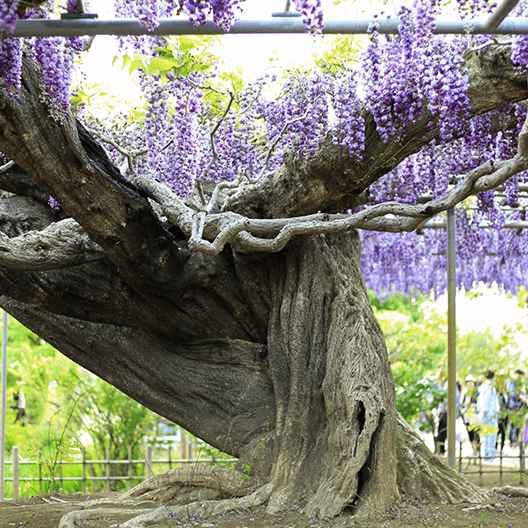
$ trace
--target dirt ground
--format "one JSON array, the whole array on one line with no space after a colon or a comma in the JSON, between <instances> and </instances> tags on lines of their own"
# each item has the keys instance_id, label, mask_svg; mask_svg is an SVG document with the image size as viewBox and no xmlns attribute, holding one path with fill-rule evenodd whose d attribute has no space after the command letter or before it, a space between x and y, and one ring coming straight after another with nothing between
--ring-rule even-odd
<instances>
[{"instance_id":1,"label":"dirt ground","mask_svg":"<svg viewBox=\"0 0 528 528\"><path fill-rule=\"evenodd\" d=\"M500 493L490 503L479 505L464 503L453 505L408 501L403 497L385 516L374 515L370 518L356 519L346 512L341 517L330 520L317 520L304 513L301 505L292 505L290 511L272 516L267 515L264 506L243 512L232 512L216 516L203 516L190 514L180 518L172 518L152 528L200 528L316 528L344 526L351 528L416 528L428 527L451 528L528 528L528 498L512 497L505 493ZM0 528L14 527L19 528L58 528L61 519L66 513L83 509L83 502L120 495L119 493L94 493L86 495L55 493L16 500L0 501ZM482 476L476 473L465 475L472 481L487 488L502 485L519 486L519 473L505 473L501 482L498 474L484 472ZM104 515L96 520L78 524L84 528L109 528L130 519L132 515L128 514L120 517L106 518ZM470 466L462 468L467 471L476 471L477 467ZM496 468L484 467L484 471L496 471ZM526 477L523 488L528 484Z\"/></svg>"},{"instance_id":2,"label":"dirt ground","mask_svg":"<svg viewBox=\"0 0 528 528\"><path fill-rule=\"evenodd\" d=\"M528 498L518 498L502 493L488 504L479 505L463 503L452 505L433 503L419 503L403 499L394 505L391 511L383 516L373 514L370 518L356 519L346 513L339 517L331 520L316 520L305 514L300 505L293 505L290 511L274 516L267 515L264 507L258 508L244 512L232 512L217 516L202 517L197 515L168 520L156 528L190 527L197 528L318 528L343 526L353 528L402 528L406 527L473 528L528 528ZM109 494L76 495L60 494L49 494L12 501L0 501L0 527L33 528L57 528L62 516L71 511L81 509L84 501L108 496ZM128 519L130 515L126 515L116 519L101 518L80 524L83 528L109 528Z\"/></svg>"}]
</instances>

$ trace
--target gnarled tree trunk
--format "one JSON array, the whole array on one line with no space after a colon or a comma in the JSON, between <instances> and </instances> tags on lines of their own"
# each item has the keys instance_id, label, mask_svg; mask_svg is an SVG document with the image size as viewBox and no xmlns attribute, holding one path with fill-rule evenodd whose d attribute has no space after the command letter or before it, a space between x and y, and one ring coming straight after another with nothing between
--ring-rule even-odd
<instances>
[{"instance_id":1,"label":"gnarled tree trunk","mask_svg":"<svg viewBox=\"0 0 528 528\"><path fill-rule=\"evenodd\" d=\"M138 326L88 322L63 315L57 316L4 297L0 301L15 317L73 359L143 403L222 450L240 458L240 465L261 481L268 481L266 498L270 512L288 508L301 499L307 499L307 513L329 518L348 508L358 514L387 509L402 490L409 496L425 496L439 500L453 500L468 484L445 469L431 472L426 483L426 467L444 465L420 446L396 414L393 380L381 330L374 316L358 269L359 239L355 231L342 234L310 237L288 246L284 251L258 260L234 257L228 250L217 257L195 256L201 269L200 281L195 273L189 275L190 282L173 301L172 314L193 314L192 325L185 319L187 331L174 338L174 327L160 334L160 325L138 321ZM112 297L119 299L110 274L104 282L100 274L82 272L85 280L72 295L88 291L111 311L104 290L113 286ZM482 494L472 487L469 496L482 500ZM97 310L97 306L81 302L86 310ZM40 277L35 281L34 288L46 282ZM115 319L125 315L115 307ZM209 293L199 289L207 284Z\"/></svg>"},{"instance_id":2,"label":"gnarled tree trunk","mask_svg":"<svg viewBox=\"0 0 528 528\"><path fill-rule=\"evenodd\" d=\"M394 387L382 334L372 312L358 268L359 245L357 232L293 238L280 253L243 253L235 240L215 256L189 251L189 236L181 223L158 217L144 190L125 180L93 139L71 116L61 125L52 120L40 100L36 72L26 65L19 100L13 100L0 89L0 150L19 165L0 174L0 187L26 197L16 204L3 200L2 231L17 239L0 238L0 305L63 353L157 413L163 415L214 446L234 456L263 484L253 500L266 501L273 512L304 498L308 512L328 518L349 507L356 513L386 509L399 493L438 500L455 500L460 496L481 500L484 494L439 463L396 415ZM357 206L366 188L435 136L426 119L410 126L389 144L382 143L371 115L365 115L367 141L362 163L351 159L347 150L325 139L309 163L289 155L284 165L254 184L244 186L224 200L223 211L244 216L275 219ZM526 98L526 78L512 68L506 47L489 47L496 60L483 62L476 54L467 58L473 113L481 113ZM60 201L64 214L79 223L59 224L45 203L47 192ZM45 237L42 230L50 224L66 235Z\"/></svg>"}]
</instances>

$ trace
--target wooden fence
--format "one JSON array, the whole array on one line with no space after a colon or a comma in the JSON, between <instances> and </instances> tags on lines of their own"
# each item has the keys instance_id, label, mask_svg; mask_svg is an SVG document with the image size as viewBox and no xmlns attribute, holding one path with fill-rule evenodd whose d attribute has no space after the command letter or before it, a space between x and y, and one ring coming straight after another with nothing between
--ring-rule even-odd
<instances>
[{"instance_id":1,"label":"wooden fence","mask_svg":"<svg viewBox=\"0 0 528 528\"><path fill-rule=\"evenodd\" d=\"M115 481L127 482L129 489L156 473L155 468L162 465L164 469L190 464L236 463L237 459L211 459L189 458L183 459L172 456L176 453L169 447L166 451L167 457L160 459L154 459L154 451L152 445L146 445L145 459L132 459L131 450L126 460L110 460L109 453L106 460L87 460L83 449L80 460L59 460L54 463L52 476L43 476L46 465L45 461L27 460L20 460L18 448L12 447L12 461L6 461L6 466L12 465L12 477L5 478L5 482L12 482L13 488L12 499L18 499L20 494L20 483L25 482L35 483L38 487L38 493L42 495L45 484L53 482L58 484L59 489L63 489L63 483L69 481L81 482L83 494L87 492L87 482L103 482L106 490L110 491ZM457 461L457 470L472 480L476 478L481 486L484 485L484 475L498 476L498 484L502 485L505 478L513 477L521 486L528 482L528 472L526 466L526 455L521 444L518 455L505 455L501 452L494 459L493 465L488 457L483 456L479 453L476 457L463 456L461 451ZM76 477L63 477L63 466L78 466L82 466L81 475ZM37 470L31 473L38 476L27 477L20 477L20 466L36 466ZM113 476L111 469L114 465L127 466L128 470L126 475ZM104 476L97 476L90 474L89 467L95 465L104 466ZM140 474L133 474L136 468L142 468Z\"/></svg>"},{"instance_id":2,"label":"wooden fence","mask_svg":"<svg viewBox=\"0 0 528 528\"><path fill-rule=\"evenodd\" d=\"M43 476L45 467L49 469L50 463L40 460L20 460L18 447L14 446L12 450L12 461L6 461L6 466L12 465L12 477L5 478L5 482L11 482L13 489L12 497L5 498L19 499L20 493L20 484L24 482L34 483L39 486L32 489L42 495L45 483L58 483L59 489L63 489L63 483L70 481L81 482L83 495L87 492L86 485L90 482L103 482L107 491L112 490L112 484L116 481L127 482L129 489L143 480L152 476L155 472L155 466L163 465L165 469L190 464L236 463L237 459L194 459L190 458L184 459L172 457L174 453L169 446L167 450L167 457L162 459L154 459L154 453L153 446L147 444L144 459L132 459L130 450L127 460L110 460L108 452L106 460L86 460L84 448L82 452L82 457L78 460L58 460L53 462L53 468L51 476ZM63 476L65 466L78 466L82 466L81 476L71 477ZM27 477L20 477L20 466L36 466L36 471L31 472L37 476ZM114 465L128 466L128 470L126 475L113 476L111 469ZM89 467L95 465L104 466L104 476L97 476L90 474ZM141 474L134 474L133 469L142 468Z\"/></svg>"},{"instance_id":3,"label":"wooden fence","mask_svg":"<svg viewBox=\"0 0 528 528\"><path fill-rule=\"evenodd\" d=\"M462 456L461 449L457 464L457 468L460 473L467 477L478 477L478 484L481 486L485 485L484 479L484 475L498 476L498 485L502 485L505 478L513 476L518 485L522 486L527 482L528 474L526 466L527 457L524 451L524 445L520 442L518 455L506 455L501 451L494 457L488 457L481 455L480 450L476 457Z\"/></svg>"}]
</instances>

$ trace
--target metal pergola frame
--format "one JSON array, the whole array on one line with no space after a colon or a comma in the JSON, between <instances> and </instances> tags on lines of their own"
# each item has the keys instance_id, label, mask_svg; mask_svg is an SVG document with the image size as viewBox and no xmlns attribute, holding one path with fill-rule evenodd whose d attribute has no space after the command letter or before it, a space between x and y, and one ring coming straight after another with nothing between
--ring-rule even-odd
<instances>
[{"instance_id":1,"label":"metal pergola frame","mask_svg":"<svg viewBox=\"0 0 528 528\"><path fill-rule=\"evenodd\" d=\"M18 20L13 33L9 35L2 34L0 38L21 37L41 37L62 36L69 37L107 35L123 36L132 35L222 35L227 34L210 21L196 27L185 19L161 19L158 26L151 32L132 19L99 20L96 14L85 13L84 0L78 0L79 13L63 15L60 20ZM447 214L448 258L448 465L455 469L456 461L455 447L456 387L456 333L455 300L456 293L455 264L456 253L455 240L454 209L450 209ZM486 20L437 20L434 34L528 34L528 18L507 18L508 14L517 4L519 0L503 0ZM287 0L285 11L280 13L273 13L273 20L259 20L237 21L231 28L228 34L302 34L306 32L305 24L299 18L299 14L290 12L290 1ZM7 341L7 314L4 310L2 350L0 438L0 500L4 499L4 475L6 411ZM344 21L326 21L322 34L366 34L372 21L371 19ZM397 34L400 22L398 18L376 19L379 33L386 34ZM525 228L528 221L514 227ZM426 224L422 227L440 227Z\"/></svg>"},{"instance_id":2,"label":"metal pergola frame","mask_svg":"<svg viewBox=\"0 0 528 528\"><path fill-rule=\"evenodd\" d=\"M187 20L179 19L159 19L159 25L151 32L134 19L115 19L101 20L94 18L72 18L47 20L18 20L13 34L4 37L38 37L61 36L71 37L105 35L126 36L153 35L157 36L170 35L225 35L226 33L209 20L203 25L195 26ZM492 28L489 24L489 20L437 20L434 34L528 34L528 18L505 18L498 27ZM235 23L227 34L305 34L306 25L298 17L285 17L268 20L241 20ZM323 34L332 35L339 34L343 35L366 34L372 21L371 19L344 21L326 21ZM397 34L400 22L399 18L376 19L379 34Z\"/></svg>"},{"instance_id":3,"label":"metal pergola frame","mask_svg":"<svg viewBox=\"0 0 528 528\"><path fill-rule=\"evenodd\" d=\"M212 21L196 26L184 19L160 19L159 24L154 30L148 30L135 19L98 20L98 14L85 13L84 0L78 0L78 13L62 14L60 20L17 20L14 33L5 37L93 36L100 35L113 35L117 36L140 35L222 35L227 33L216 26ZM487 19L467 20L436 20L435 34L528 34L528 18L507 18L508 14L517 4L519 0L503 0ZM238 20L230 29L229 34L293 34L306 32L305 24L299 19L300 13L290 12L290 0L287 0L284 12L272 13L272 20ZM366 34L373 19L361 19L363 20L325 21L323 34ZM391 34L398 33L399 18L376 19L379 33Z\"/></svg>"}]
</instances>

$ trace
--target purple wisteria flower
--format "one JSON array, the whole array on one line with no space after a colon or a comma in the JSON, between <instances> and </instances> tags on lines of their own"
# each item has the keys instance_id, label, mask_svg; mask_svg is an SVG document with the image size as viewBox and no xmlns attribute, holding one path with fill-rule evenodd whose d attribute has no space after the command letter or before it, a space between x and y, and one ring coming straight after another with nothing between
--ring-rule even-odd
<instances>
[{"instance_id":1,"label":"purple wisteria flower","mask_svg":"<svg viewBox=\"0 0 528 528\"><path fill-rule=\"evenodd\" d=\"M18 38L9 38L0 41L0 85L13 97L18 100L21 86L22 66L22 39Z\"/></svg>"},{"instance_id":2,"label":"purple wisteria flower","mask_svg":"<svg viewBox=\"0 0 528 528\"><path fill-rule=\"evenodd\" d=\"M17 18L16 10L18 6L20 0L0 0L0 32L8 35L13 33L15 26Z\"/></svg>"},{"instance_id":3,"label":"purple wisteria flower","mask_svg":"<svg viewBox=\"0 0 528 528\"><path fill-rule=\"evenodd\" d=\"M301 13L303 21L306 26L306 31L313 34L318 33L322 33L324 26L324 17L321 2L321 0L293 0L297 10Z\"/></svg>"}]
</instances>

